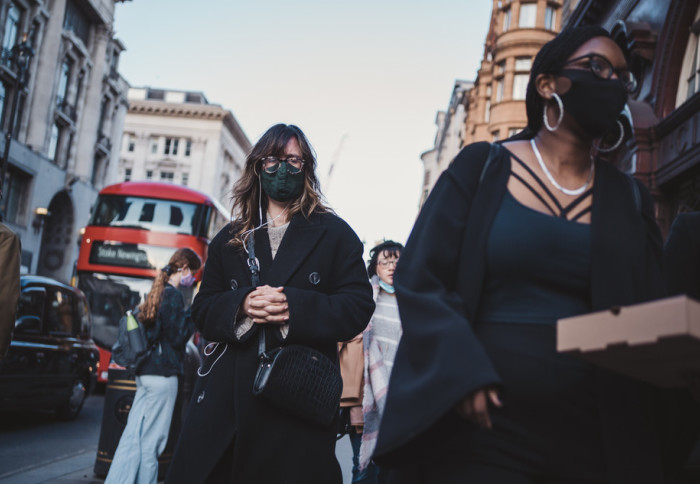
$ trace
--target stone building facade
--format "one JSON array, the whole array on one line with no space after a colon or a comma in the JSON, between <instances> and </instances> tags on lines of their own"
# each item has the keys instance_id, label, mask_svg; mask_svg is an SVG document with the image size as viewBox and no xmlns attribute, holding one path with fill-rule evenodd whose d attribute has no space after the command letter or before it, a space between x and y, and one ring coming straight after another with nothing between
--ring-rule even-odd
<instances>
[{"instance_id":1,"label":"stone building facade","mask_svg":"<svg viewBox=\"0 0 700 484\"><path fill-rule=\"evenodd\" d=\"M20 236L22 243L22 270L66 281L70 279L73 264L77 257L80 228L88 222L90 208L105 179L118 168L118 151L112 148L119 141L127 106L126 94L128 85L118 72L119 57L125 46L112 35L116 0L1 0L0 5L0 34L2 38L2 54L0 58L0 97L1 127L4 132L13 124L14 138L10 147L8 169L0 208L4 215L4 222ZM16 67L11 60L10 52L23 38L24 33L34 51L25 85L18 85ZM15 97L18 108L14 124L9 118Z\"/></svg>"},{"instance_id":2,"label":"stone building facade","mask_svg":"<svg viewBox=\"0 0 700 484\"><path fill-rule=\"evenodd\" d=\"M525 94L532 62L542 45L554 37L560 31L562 0L494 0L490 25L485 42L484 53L476 79L470 87L456 87L465 81L458 81L453 92L450 107L446 113L439 113L436 122L438 129L435 146L421 156L424 163L425 173L421 201L421 205L439 175L446 167L462 146L479 141L495 141L504 139L520 131L527 123L525 108ZM451 143L456 138L446 138L442 135L443 125L449 125L454 129L455 123L461 123L460 144L456 151L444 148L443 143ZM461 111L455 116L449 114L457 95L460 99ZM438 153L451 154L437 159ZM463 121L459 119L463 112Z\"/></svg>"},{"instance_id":3,"label":"stone building facade","mask_svg":"<svg viewBox=\"0 0 700 484\"><path fill-rule=\"evenodd\" d=\"M630 123L635 136L628 142L620 162L649 186L657 202L657 220L665 234L678 212L700 210L700 4L695 0L580 0L576 2L566 2L564 22L568 25L598 24L609 30L619 45L627 52L629 66L639 80L639 86L629 101Z\"/></svg>"},{"instance_id":4,"label":"stone building facade","mask_svg":"<svg viewBox=\"0 0 700 484\"><path fill-rule=\"evenodd\" d=\"M192 187L218 199L229 210L232 186L241 173L252 145L232 113L218 105L209 103L205 96L200 92L169 90L146 87L129 89L129 109L125 120L123 138L121 145L119 168L109 180L111 183L129 180L151 180L175 183Z\"/></svg>"}]
</instances>

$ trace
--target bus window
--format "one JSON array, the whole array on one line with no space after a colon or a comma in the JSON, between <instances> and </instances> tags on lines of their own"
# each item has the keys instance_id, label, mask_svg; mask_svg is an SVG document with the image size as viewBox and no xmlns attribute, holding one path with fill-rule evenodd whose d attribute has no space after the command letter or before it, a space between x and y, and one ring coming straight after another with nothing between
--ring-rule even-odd
<instances>
[{"instance_id":1,"label":"bus window","mask_svg":"<svg viewBox=\"0 0 700 484\"><path fill-rule=\"evenodd\" d=\"M96 209L90 225L140 229L168 233L175 233L187 235L206 236L206 221L210 208L206 205L186 202L117 195L99 195L96 205Z\"/></svg>"}]
</instances>

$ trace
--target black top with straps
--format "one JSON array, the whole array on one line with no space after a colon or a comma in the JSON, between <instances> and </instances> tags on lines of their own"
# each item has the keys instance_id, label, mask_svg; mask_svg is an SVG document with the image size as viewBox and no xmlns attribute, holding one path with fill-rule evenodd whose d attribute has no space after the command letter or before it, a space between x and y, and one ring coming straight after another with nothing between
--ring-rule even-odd
<instances>
[{"instance_id":1,"label":"black top with straps","mask_svg":"<svg viewBox=\"0 0 700 484\"><path fill-rule=\"evenodd\" d=\"M591 212L592 206L591 202L593 191L592 187L564 207L549 189L546 184L542 181L528 165L519 158L511 153L511 159L516 161L519 165L523 167L549 198L549 201L526 180L511 169L511 175L519 181L530 191L548 208L552 215L574 221L578 220L585 215ZM575 209L581 205L584 201L589 201L588 206L576 213L570 218L569 216Z\"/></svg>"}]
</instances>

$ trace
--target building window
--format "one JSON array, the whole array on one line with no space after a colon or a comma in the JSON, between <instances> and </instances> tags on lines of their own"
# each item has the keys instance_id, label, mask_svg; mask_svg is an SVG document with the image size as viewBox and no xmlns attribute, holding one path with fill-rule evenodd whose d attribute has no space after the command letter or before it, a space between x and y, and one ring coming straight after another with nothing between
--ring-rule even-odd
<instances>
[{"instance_id":1,"label":"building window","mask_svg":"<svg viewBox=\"0 0 700 484\"><path fill-rule=\"evenodd\" d=\"M126 168L125 171L124 181L128 181L127 182L131 180L132 173L132 169L130 168Z\"/></svg>"},{"instance_id":2,"label":"building window","mask_svg":"<svg viewBox=\"0 0 700 484\"><path fill-rule=\"evenodd\" d=\"M503 11L503 32L507 32L510 28L511 20L511 10L512 9L508 8L507 9Z\"/></svg>"},{"instance_id":3,"label":"building window","mask_svg":"<svg viewBox=\"0 0 700 484\"><path fill-rule=\"evenodd\" d=\"M90 21L84 12L76 4L74 0L68 0L66 7L63 27L65 30L72 31L78 38L82 40L83 44L87 47L89 38L90 28Z\"/></svg>"},{"instance_id":4,"label":"building window","mask_svg":"<svg viewBox=\"0 0 700 484\"><path fill-rule=\"evenodd\" d=\"M170 154L171 149L172 139L170 138L165 138L164 153L165 155Z\"/></svg>"},{"instance_id":5,"label":"building window","mask_svg":"<svg viewBox=\"0 0 700 484\"><path fill-rule=\"evenodd\" d=\"M49 143L49 148L47 154L50 160L57 164L58 162L57 155L58 157L58 148L60 136L60 128L55 122L52 126L50 138Z\"/></svg>"},{"instance_id":6,"label":"building window","mask_svg":"<svg viewBox=\"0 0 700 484\"><path fill-rule=\"evenodd\" d=\"M174 179L174 172L161 171L160 176L161 181L167 182L171 182L172 183Z\"/></svg>"},{"instance_id":7,"label":"building window","mask_svg":"<svg viewBox=\"0 0 700 484\"><path fill-rule=\"evenodd\" d=\"M534 3L523 3L520 7L519 24L519 28L534 28L536 24L537 5Z\"/></svg>"},{"instance_id":8,"label":"building window","mask_svg":"<svg viewBox=\"0 0 700 484\"><path fill-rule=\"evenodd\" d=\"M689 74L687 78L687 92L686 99L688 99L694 95L699 89L700 85L700 77L698 57L700 53L700 36L696 35L691 36L694 41L694 51L692 55L692 62Z\"/></svg>"},{"instance_id":9,"label":"building window","mask_svg":"<svg viewBox=\"0 0 700 484\"><path fill-rule=\"evenodd\" d=\"M188 184L189 178L189 174L187 173L183 173L182 176L181 183L183 186L187 186Z\"/></svg>"},{"instance_id":10,"label":"building window","mask_svg":"<svg viewBox=\"0 0 700 484\"><path fill-rule=\"evenodd\" d=\"M5 109L6 105L7 95L6 87L4 82L0 82L0 128L4 126L5 120Z\"/></svg>"},{"instance_id":11,"label":"building window","mask_svg":"<svg viewBox=\"0 0 700 484\"><path fill-rule=\"evenodd\" d=\"M485 103L484 120L485 123L488 123L490 120L491 100L487 99Z\"/></svg>"},{"instance_id":12,"label":"building window","mask_svg":"<svg viewBox=\"0 0 700 484\"><path fill-rule=\"evenodd\" d=\"M513 87L512 100L525 100L526 96L527 87L529 79L529 74L515 74L513 80Z\"/></svg>"},{"instance_id":13,"label":"building window","mask_svg":"<svg viewBox=\"0 0 700 484\"><path fill-rule=\"evenodd\" d=\"M503 75L505 71L505 60L504 60L495 64L494 74L497 76L499 75Z\"/></svg>"},{"instance_id":14,"label":"building window","mask_svg":"<svg viewBox=\"0 0 700 484\"><path fill-rule=\"evenodd\" d=\"M186 139L185 153L184 153L186 157L189 157L191 154L192 141L188 139L187 141Z\"/></svg>"},{"instance_id":15,"label":"building window","mask_svg":"<svg viewBox=\"0 0 700 484\"><path fill-rule=\"evenodd\" d=\"M551 6L547 6L545 12L545 29L550 30L556 30L555 26L556 22L556 12L555 8Z\"/></svg>"},{"instance_id":16,"label":"building window","mask_svg":"<svg viewBox=\"0 0 700 484\"><path fill-rule=\"evenodd\" d=\"M684 103L700 91L700 6L695 13L695 22L690 33L683 58L683 62L680 75L676 98L676 108Z\"/></svg>"},{"instance_id":17,"label":"building window","mask_svg":"<svg viewBox=\"0 0 700 484\"><path fill-rule=\"evenodd\" d=\"M522 128L510 128L508 132L508 136L509 138L515 135L521 131L522 131Z\"/></svg>"},{"instance_id":18,"label":"building window","mask_svg":"<svg viewBox=\"0 0 700 484\"><path fill-rule=\"evenodd\" d=\"M150 179L149 180L153 178L153 171L151 170L147 170L146 173L146 179Z\"/></svg>"},{"instance_id":19,"label":"building window","mask_svg":"<svg viewBox=\"0 0 700 484\"><path fill-rule=\"evenodd\" d=\"M504 88L505 86L504 79L502 78L496 80L496 95L495 102L502 102L504 97Z\"/></svg>"},{"instance_id":20,"label":"building window","mask_svg":"<svg viewBox=\"0 0 700 484\"><path fill-rule=\"evenodd\" d=\"M135 148L135 142L133 137L132 136L128 136L128 140L127 149L128 152L134 152Z\"/></svg>"},{"instance_id":21,"label":"building window","mask_svg":"<svg viewBox=\"0 0 700 484\"><path fill-rule=\"evenodd\" d=\"M21 15L21 11L14 3L10 3L7 14L3 38L3 59L8 58L11 48L17 43L19 34L19 27Z\"/></svg>"},{"instance_id":22,"label":"building window","mask_svg":"<svg viewBox=\"0 0 700 484\"><path fill-rule=\"evenodd\" d=\"M500 137L499 131L497 130L492 132L492 142L495 142L499 141Z\"/></svg>"},{"instance_id":23,"label":"building window","mask_svg":"<svg viewBox=\"0 0 700 484\"><path fill-rule=\"evenodd\" d=\"M27 198L31 177L9 165L7 171L5 182L3 189L3 197L0 201L0 212L2 212L5 221L17 224L21 222L26 210Z\"/></svg>"},{"instance_id":24,"label":"building window","mask_svg":"<svg viewBox=\"0 0 700 484\"><path fill-rule=\"evenodd\" d=\"M66 99L70 77L72 66L72 62L70 59L66 59L62 62L59 78L59 82L56 100L58 108L63 108L67 104Z\"/></svg>"},{"instance_id":25,"label":"building window","mask_svg":"<svg viewBox=\"0 0 700 484\"><path fill-rule=\"evenodd\" d=\"M157 141L153 141L151 145L151 153L153 154L157 153L158 146Z\"/></svg>"},{"instance_id":26,"label":"building window","mask_svg":"<svg viewBox=\"0 0 700 484\"><path fill-rule=\"evenodd\" d=\"M532 60L530 57L520 57L515 59L515 71L525 71L529 72L531 68Z\"/></svg>"},{"instance_id":27,"label":"building window","mask_svg":"<svg viewBox=\"0 0 700 484\"><path fill-rule=\"evenodd\" d=\"M172 148L172 155L177 155L178 151L179 141L179 139L173 139Z\"/></svg>"}]
</instances>

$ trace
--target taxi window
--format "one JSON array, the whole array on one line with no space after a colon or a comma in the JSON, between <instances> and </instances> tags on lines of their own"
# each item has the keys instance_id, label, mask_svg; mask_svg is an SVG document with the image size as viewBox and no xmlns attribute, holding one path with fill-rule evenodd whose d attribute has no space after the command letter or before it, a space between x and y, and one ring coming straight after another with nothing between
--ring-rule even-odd
<instances>
[{"instance_id":1,"label":"taxi window","mask_svg":"<svg viewBox=\"0 0 700 484\"><path fill-rule=\"evenodd\" d=\"M46 328L49 333L62 334L72 334L73 330L73 325L74 297L72 293L59 289L50 289L48 295L47 307Z\"/></svg>"}]
</instances>

